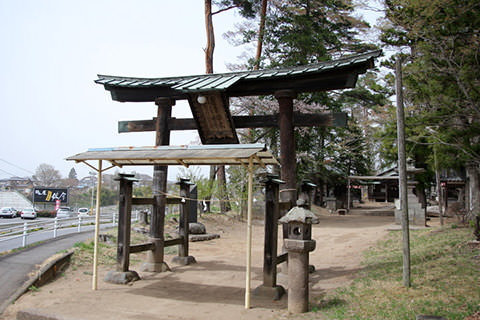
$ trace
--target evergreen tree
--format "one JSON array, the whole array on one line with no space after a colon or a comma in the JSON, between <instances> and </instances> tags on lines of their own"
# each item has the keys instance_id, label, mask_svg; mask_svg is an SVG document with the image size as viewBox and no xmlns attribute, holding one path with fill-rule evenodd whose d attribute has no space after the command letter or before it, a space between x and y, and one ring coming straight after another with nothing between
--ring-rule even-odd
<instances>
[{"instance_id":1,"label":"evergreen tree","mask_svg":"<svg viewBox=\"0 0 480 320\"><path fill-rule=\"evenodd\" d=\"M291 0L289 1L270 1L265 21L263 53L261 60L262 68L272 68L280 66L294 66L326 61L347 54L363 52L375 47L365 43L359 37L370 25L354 16L355 8L352 1L331 1ZM341 173L348 174L344 162L350 153L349 148L336 148L335 144L341 141L355 140L359 142L357 147L360 154L372 149L365 141L368 129L359 130L358 127L350 129L328 128L299 128L295 129L298 158L300 162L297 166L297 174L299 182L302 177L312 177L312 173L329 171L333 175ZM350 91L350 98L334 91L300 95L295 103L296 111L309 112L343 111L346 106L351 110L361 107L366 109L372 107L369 103L373 100L377 103L384 103L385 98L379 98L367 84L361 92ZM260 97L260 99L244 98L236 100L237 113L260 114L271 114L277 112L278 104L272 97ZM274 153L279 149L278 131L270 129L255 129L242 137L249 142L264 141ZM238 35L242 36L243 43L254 42L257 38L256 28L243 25ZM371 159L361 157L355 160L365 161L364 165L355 165L350 168L351 174L362 174L371 171ZM364 103L351 103L355 93ZM358 122L353 118L359 112L350 112L353 125ZM248 64L251 68L258 59L250 59ZM228 35L234 38L234 33ZM323 182L318 179L317 184Z\"/></svg>"},{"instance_id":2,"label":"evergreen tree","mask_svg":"<svg viewBox=\"0 0 480 320\"><path fill-rule=\"evenodd\" d=\"M76 170L72 167L68 175L68 179L72 179L76 180L77 179L77 175Z\"/></svg>"}]
</instances>

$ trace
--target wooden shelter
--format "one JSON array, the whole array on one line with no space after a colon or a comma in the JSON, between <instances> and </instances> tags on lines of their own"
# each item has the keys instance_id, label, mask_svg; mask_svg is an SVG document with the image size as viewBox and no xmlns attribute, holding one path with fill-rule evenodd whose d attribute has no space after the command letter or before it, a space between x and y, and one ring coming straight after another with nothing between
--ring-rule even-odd
<instances>
[{"instance_id":1,"label":"wooden shelter","mask_svg":"<svg viewBox=\"0 0 480 320\"><path fill-rule=\"evenodd\" d=\"M168 166L181 164L187 167L191 165L242 165L248 168L249 175L248 179L247 254L246 305L250 304L251 243L252 239L253 166L280 165L263 144L243 144L241 145L186 146L173 147L169 146L151 147L134 147L89 149L88 151L71 156L65 159L79 163L84 163L99 172L99 176L97 188L97 212L99 212L101 177L103 161L109 162L111 167L158 165ZM166 202L166 194L156 195L151 198L132 199L132 177L123 176L118 179L120 182L119 229L117 248L117 271L121 273L128 272L129 254L142 251L149 251L151 259L147 263L146 271L159 271L168 268L163 260L163 254L165 246L181 245L179 260L187 264L195 258L188 256L188 211L189 205L185 202L182 207L183 214L180 220L180 238L166 241L163 236L164 222L164 210ZM155 232L147 243L131 247L130 240L130 217L132 204L151 204L158 215L152 215L151 228ZM99 228L99 213L96 217L93 280L93 290L97 289L97 263ZM270 250L276 253L276 238ZM180 182L181 190L186 191L185 183ZM91 164L92 161L98 161L98 168ZM271 263L266 268L271 269ZM161 207L163 212L158 212ZM276 225L276 220L271 223Z\"/></svg>"}]
</instances>

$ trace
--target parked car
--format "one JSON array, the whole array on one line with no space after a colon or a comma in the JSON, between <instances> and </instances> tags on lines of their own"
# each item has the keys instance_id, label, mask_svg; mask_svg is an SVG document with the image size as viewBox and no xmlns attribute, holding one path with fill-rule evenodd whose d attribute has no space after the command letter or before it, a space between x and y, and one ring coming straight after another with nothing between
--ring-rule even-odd
<instances>
[{"instance_id":1,"label":"parked car","mask_svg":"<svg viewBox=\"0 0 480 320\"><path fill-rule=\"evenodd\" d=\"M17 211L15 208L11 207L2 207L0 210L0 217L6 217L13 218L17 217Z\"/></svg>"},{"instance_id":2,"label":"parked car","mask_svg":"<svg viewBox=\"0 0 480 320\"><path fill-rule=\"evenodd\" d=\"M75 213L68 207L61 207L61 208L57 210L56 217L59 218L67 218L74 217L75 215Z\"/></svg>"},{"instance_id":3,"label":"parked car","mask_svg":"<svg viewBox=\"0 0 480 320\"><path fill-rule=\"evenodd\" d=\"M31 219L36 219L37 217L37 213L35 209L33 208L25 208L20 211L20 215L22 219L30 218Z\"/></svg>"},{"instance_id":4,"label":"parked car","mask_svg":"<svg viewBox=\"0 0 480 320\"><path fill-rule=\"evenodd\" d=\"M83 217L84 216L90 216L90 210L87 208L79 208L77 212L78 215Z\"/></svg>"}]
</instances>

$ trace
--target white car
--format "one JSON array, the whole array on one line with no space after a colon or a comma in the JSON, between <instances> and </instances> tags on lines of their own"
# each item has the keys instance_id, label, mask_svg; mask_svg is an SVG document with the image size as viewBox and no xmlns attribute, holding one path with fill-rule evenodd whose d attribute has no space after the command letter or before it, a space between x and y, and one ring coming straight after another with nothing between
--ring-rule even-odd
<instances>
[{"instance_id":1,"label":"white car","mask_svg":"<svg viewBox=\"0 0 480 320\"><path fill-rule=\"evenodd\" d=\"M61 208L57 210L56 217L59 218L70 218L75 216L75 213L68 207L61 207Z\"/></svg>"},{"instance_id":2,"label":"white car","mask_svg":"<svg viewBox=\"0 0 480 320\"><path fill-rule=\"evenodd\" d=\"M35 209L33 208L24 208L26 209L22 209L20 215L22 219L30 218L31 219L36 219L37 217L37 213Z\"/></svg>"},{"instance_id":3,"label":"white car","mask_svg":"<svg viewBox=\"0 0 480 320\"><path fill-rule=\"evenodd\" d=\"M84 217L90 216L90 210L87 208L79 208L77 212L78 215Z\"/></svg>"},{"instance_id":4,"label":"white car","mask_svg":"<svg viewBox=\"0 0 480 320\"><path fill-rule=\"evenodd\" d=\"M0 217L4 217L15 218L17 215L17 211L15 208L11 207L2 207L0 210Z\"/></svg>"}]
</instances>

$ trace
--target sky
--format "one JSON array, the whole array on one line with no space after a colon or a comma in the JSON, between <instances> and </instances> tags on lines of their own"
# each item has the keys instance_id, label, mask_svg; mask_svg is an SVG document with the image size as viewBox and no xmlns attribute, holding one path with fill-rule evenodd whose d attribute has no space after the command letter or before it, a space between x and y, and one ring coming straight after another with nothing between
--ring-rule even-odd
<instances>
[{"instance_id":1,"label":"sky","mask_svg":"<svg viewBox=\"0 0 480 320\"><path fill-rule=\"evenodd\" d=\"M33 175L37 167L43 163L53 165L65 178L73 167L79 178L87 176L91 170L88 166L64 160L69 156L95 148L125 146L152 146L155 140L153 132L118 134L118 121L152 119L156 114L156 106L152 103L123 103L112 101L110 94L103 86L93 83L98 74L139 77L158 77L201 74L205 72L205 58L203 49L206 45L204 14L204 1L196 0L167 1L151 0L87 0L83 1L55 0L0 0L0 108L1 112L0 137L0 179L16 176L24 177ZM213 20L215 32L214 72L228 72L227 64L240 62L239 57L247 49L234 47L221 37L225 32L233 30L240 18L234 9L214 16ZM170 145L190 144L198 140L196 131L173 131L171 135ZM172 109L172 116L192 118L187 101L178 101ZM151 174L153 169L146 167L126 167L123 171L135 171ZM179 173L178 167L170 167L169 179L174 180Z\"/></svg>"},{"instance_id":2,"label":"sky","mask_svg":"<svg viewBox=\"0 0 480 320\"><path fill-rule=\"evenodd\" d=\"M31 176L41 163L53 165L65 178L73 166L79 178L88 175L91 169L84 165L64 160L69 156L85 151L89 148L124 146L149 146L155 144L154 132L118 134L118 121L152 119L156 114L155 103L123 103L112 101L110 94L103 86L93 83L98 74L139 77L157 77L200 74L205 73L204 50L206 43L204 16L204 2L199 0L166 1L150 0L95 0L77 1L55 0L0 0L0 97L1 122L0 129L0 179L16 176ZM214 72L227 72L227 63L235 63L244 49L233 47L223 39L222 34L234 28L233 24L241 18L232 11L214 16L216 43L214 58ZM172 132L171 145L189 144L196 139L196 132ZM173 108L173 117L192 117L187 103L179 100ZM151 174L152 168L127 167L124 171L137 171ZM169 170L169 178L174 177L178 171L173 168Z\"/></svg>"}]
</instances>

